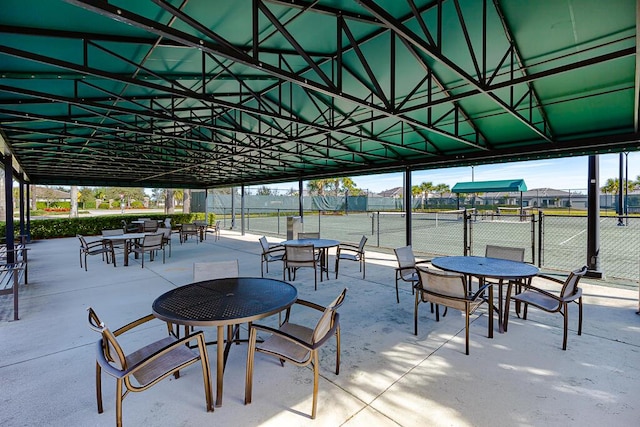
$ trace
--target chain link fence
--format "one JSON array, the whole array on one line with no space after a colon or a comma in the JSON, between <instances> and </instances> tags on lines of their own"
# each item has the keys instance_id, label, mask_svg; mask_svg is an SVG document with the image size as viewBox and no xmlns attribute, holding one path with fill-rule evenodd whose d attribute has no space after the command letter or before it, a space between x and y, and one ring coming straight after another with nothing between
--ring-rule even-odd
<instances>
[{"instance_id":1,"label":"chain link fence","mask_svg":"<svg viewBox=\"0 0 640 427\"><path fill-rule=\"evenodd\" d=\"M474 209L434 212L412 212L411 242L416 254L427 257L454 255L484 255L486 245L525 247L525 260L546 269L569 271L587 263L587 217L583 215L570 215L536 214L525 211L521 214L485 211L477 214ZM384 211L346 212L305 209L303 213L303 230L309 232L319 231L324 237L357 244L363 234L368 237L367 246L388 250L404 246L406 241L405 213L396 211ZM607 279L616 279L637 283L639 279L640 259L640 217L613 217L603 216L600 220L600 268ZM245 207L244 228L247 232L287 238L287 217L300 215L298 210L289 208L275 208ZM230 207L218 207L217 219L222 220L224 228L230 228L235 219L235 229L241 229L240 205L236 204L234 216Z\"/></svg>"}]
</instances>

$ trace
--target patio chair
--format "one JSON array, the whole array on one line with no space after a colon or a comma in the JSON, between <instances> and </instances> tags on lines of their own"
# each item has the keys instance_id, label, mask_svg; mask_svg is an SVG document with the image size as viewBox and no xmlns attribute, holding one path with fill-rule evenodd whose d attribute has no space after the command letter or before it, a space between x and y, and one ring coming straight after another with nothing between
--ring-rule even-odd
<instances>
[{"instance_id":1,"label":"patio chair","mask_svg":"<svg viewBox=\"0 0 640 427\"><path fill-rule=\"evenodd\" d=\"M169 246L169 257L171 257L171 249L172 245L171 234L171 228L168 228L162 227L157 229L157 233L162 233L163 235L163 243L162 241L163 247Z\"/></svg>"},{"instance_id":2,"label":"patio chair","mask_svg":"<svg viewBox=\"0 0 640 427\"><path fill-rule=\"evenodd\" d=\"M239 264L237 258L236 260L209 262L202 262L194 263L193 268L193 281L196 282L224 278L239 277Z\"/></svg>"},{"instance_id":3,"label":"patio chair","mask_svg":"<svg viewBox=\"0 0 640 427\"><path fill-rule=\"evenodd\" d=\"M298 233L298 239L320 239L320 233L318 232L302 232Z\"/></svg>"},{"instance_id":4,"label":"patio chair","mask_svg":"<svg viewBox=\"0 0 640 427\"><path fill-rule=\"evenodd\" d=\"M524 262L525 250L524 248L487 245L485 249L485 257L502 259L519 262ZM498 294L500 307L503 302L502 296L503 294L503 286L504 282L502 279L491 283L498 284ZM516 285L518 293L520 291L521 281L509 281L509 285ZM519 314L519 302L516 310ZM469 281L469 285L471 285L471 281ZM503 321L503 319L499 319L499 321Z\"/></svg>"},{"instance_id":5,"label":"patio chair","mask_svg":"<svg viewBox=\"0 0 640 427\"><path fill-rule=\"evenodd\" d=\"M153 261L155 257L155 252L162 249L163 255L163 265L165 262L165 249L163 243L164 237L164 233L159 233L155 234L145 235L141 243L136 243L131 249L132 253L140 254L142 259L141 266L144 269L144 254L149 252L149 257L150 261Z\"/></svg>"},{"instance_id":6,"label":"patio chair","mask_svg":"<svg viewBox=\"0 0 640 427\"><path fill-rule=\"evenodd\" d=\"M121 229L105 229L101 231L101 233L103 237L108 236L118 236L123 234L123 230ZM113 245L114 249L124 250L124 249L126 243L124 239L109 239Z\"/></svg>"},{"instance_id":7,"label":"patio chair","mask_svg":"<svg viewBox=\"0 0 640 427\"><path fill-rule=\"evenodd\" d=\"M398 266L395 270L395 275L396 295L397 303L399 303L399 295L398 284L400 280L411 283L412 293L415 285L419 280L418 274L416 270L416 264L430 263L429 260L416 261L411 245L394 249L398 264Z\"/></svg>"},{"instance_id":8,"label":"patio chair","mask_svg":"<svg viewBox=\"0 0 640 427\"><path fill-rule=\"evenodd\" d=\"M122 231L125 233L132 233L139 232L140 228L137 224L128 224L126 220L121 220L122 226Z\"/></svg>"},{"instance_id":9,"label":"patio chair","mask_svg":"<svg viewBox=\"0 0 640 427\"><path fill-rule=\"evenodd\" d=\"M101 378L103 371L116 379L116 426L122 426L122 401L129 392L140 392L148 389L162 380L173 374L177 380L180 370L199 361L201 362L207 412L213 411L213 403L208 355L203 334L200 332L178 339L171 335L147 345L127 355L118 342L117 337L156 318L150 314L112 332L98 317L92 308L88 308L89 328L101 334L102 338L97 342L96 361L96 394L98 413L103 413ZM193 349L184 344L194 343Z\"/></svg>"},{"instance_id":10,"label":"patio chair","mask_svg":"<svg viewBox=\"0 0 640 427\"><path fill-rule=\"evenodd\" d=\"M188 223L186 224L182 224L182 226L180 232L180 241L181 245L182 243L187 241L188 236L195 236L197 244L199 240L198 235L198 227L194 224L193 223L189 224Z\"/></svg>"},{"instance_id":11,"label":"patio chair","mask_svg":"<svg viewBox=\"0 0 640 427\"><path fill-rule=\"evenodd\" d=\"M294 305L298 305L321 311L322 315L313 329L290 321L291 308L287 310L284 321L278 329L256 324L251 326L247 360L245 392L245 404L250 404L252 400L252 389L255 352L259 352L279 359L282 365L287 361L298 366L306 366L312 363L314 377L311 419L315 419L316 415L319 375L319 350L331 337L336 336L336 364L335 373L339 376L340 358L340 330L338 309L344 301L347 290L346 287L335 300L325 307L305 300L297 300ZM261 343L257 342L257 335L259 331L272 334Z\"/></svg>"},{"instance_id":12,"label":"patio chair","mask_svg":"<svg viewBox=\"0 0 640 427\"><path fill-rule=\"evenodd\" d=\"M459 273L441 271L421 266L416 268L419 278L416 290L414 312L414 335L418 335L418 307L421 302L429 302L436 305L436 320L439 321L439 315L438 306L441 305L462 311L465 315L465 339L466 355L469 355L469 318L482 303L487 302L489 307L488 330L488 337L493 338L493 304L483 297L487 288L491 289L491 284L484 285L474 294L467 293L466 277Z\"/></svg>"},{"instance_id":13,"label":"patio chair","mask_svg":"<svg viewBox=\"0 0 640 427\"><path fill-rule=\"evenodd\" d=\"M587 266L583 266L582 268L572 271L567 278L563 281L557 278L545 275L540 275L536 277L547 285L561 286L559 292L552 292L530 284L525 286L525 290L521 293L514 295L513 299L524 304L523 319L526 320L528 306L531 305L549 313L559 313L564 317L563 332L563 344L562 349L566 350L567 345L568 323L568 306L570 302L578 304L578 335L582 334L582 314L583 310L582 301L582 290L578 286L580 278L586 274L587 270ZM511 284L507 292L505 321L504 322L504 330L507 331L511 289Z\"/></svg>"},{"instance_id":14,"label":"patio chair","mask_svg":"<svg viewBox=\"0 0 640 427\"><path fill-rule=\"evenodd\" d=\"M218 219L213 226L211 226L209 230L214 234L215 238L216 241L220 239L221 223L220 219L219 221Z\"/></svg>"},{"instance_id":15,"label":"patio chair","mask_svg":"<svg viewBox=\"0 0 640 427\"><path fill-rule=\"evenodd\" d=\"M283 261L285 254L285 250L284 246L278 244L274 245L270 244L267 240L266 236L262 236L259 240L262 248L261 261L261 277L264 277L264 267L266 263L266 271L268 274L268 264L271 262Z\"/></svg>"},{"instance_id":16,"label":"patio chair","mask_svg":"<svg viewBox=\"0 0 640 427\"><path fill-rule=\"evenodd\" d=\"M143 232L148 233L154 233L157 231L158 227L158 221L156 220L145 220L143 224Z\"/></svg>"},{"instance_id":17,"label":"patio chair","mask_svg":"<svg viewBox=\"0 0 640 427\"><path fill-rule=\"evenodd\" d=\"M340 243L336 251L335 266L335 278L338 279L339 264L340 260L346 260L358 262L360 270L363 275L363 280L365 277L365 254L364 247L368 238L363 235L358 245L347 243Z\"/></svg>"},{"instance_id":18,"label":"patio chair","mask_svg":"<svg viewBox=\"0 0 640 427\"><path fill-rule=\"evenodd\" d=\"M79 239L80 243L79 253L80 257L80 267L83 268L83 263L82 259L84 254L84 268L87 272L87 255L102 255L104 261L106 256L107 263L110 263L110 256L114 267L116 267L115 251L112 242L108 240L100 240L91 242L87 242L85 238L81 235L76 235Z\"/></svg>"},{"instance_id":19,"label":"patio chair","mask_svg":"<svg viewBox=\"0 0 640 427\"><path fill-rule=\"evenodd\" d=\"M295 281L296 273L299 268L313 268L314 272L314 290L317 290L317 272L319 264L314 248L314 245L285 245L285 254L283 260L283 281L285 278L285 272L288 272L288 280L291 281L291 274L293 271L293 281ZM322 271L320 275L322 281Z\"/></svg>"}]
</instances>

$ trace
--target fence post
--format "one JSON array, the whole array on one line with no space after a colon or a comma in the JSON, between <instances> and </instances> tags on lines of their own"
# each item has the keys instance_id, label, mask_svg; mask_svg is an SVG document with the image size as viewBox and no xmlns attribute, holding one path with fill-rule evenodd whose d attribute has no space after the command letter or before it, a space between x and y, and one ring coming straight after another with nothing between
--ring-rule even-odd
<instances>
[{"instance_id":1,"label":"fence post","mask_svg":"<svg viewBox=\"0 0 640 427\"><path fill-rule=\"evenodd\" d=\"M532 264L535 264L535 215L533 212L530 216L531 222L531 240L532 260Z\"/></svg>"},{"instance_id":2,"label":"fence post","mask_svg":"<svg viewBox=\"0 0 640 427\"><path fill-rule=\"evenodd\" d=\"M543 239L544 235L544 215L543 211L538 211L539 218L538 231L538 267L542 267L542 260L544 241Z\"/></svg>"},{"instance_id":3,"label":"fence post","mask_svg":"<svg viewBox=\"0 0 640 427\"><path fill-rule=\"evenodd\" d=\"M280 235L280 210L278 207L277 212L277 234Z\"/></svg>"},{"instance_id":4,"label":"fence post","mask_svg":"<svg viewBox=\"0 0 640 427\"><path fill-rule=\"evenodd\" d=\"M377 246L380 247L380 211L377 211Z\"/></svg>"},{"instance_id":5,"label":"fence post","mask_svg":"<svg viewBox=\"0 0 640 427\"><path fill-rule=\"evenodd\" d=\"M468 217L467 212L465 207L463 218L464 218L463 225L463 236L464 234L463 243L464 246L463 251L463 255L465 256L469 255L469 250L470 248L469 243L469 238L470 232L469 228L471 227L471 221L468 220Z\"/></svg>"}]
</instances>

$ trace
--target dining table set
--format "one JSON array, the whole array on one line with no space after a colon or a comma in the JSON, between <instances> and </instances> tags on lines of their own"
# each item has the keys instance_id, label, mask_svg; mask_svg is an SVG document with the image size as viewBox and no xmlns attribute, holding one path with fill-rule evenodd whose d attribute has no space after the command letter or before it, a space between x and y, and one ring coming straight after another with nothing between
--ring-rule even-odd
<instances>
[{"instance_id":1,"label":"dining table set","mask_svg":"<svg viewBox=\"0 0 640 427\"><path fill-rule=\"evenodd\" d=\"M476 278L479 284L479 288L482 288L488 280L495 281L498 285L498 303L497 307L498 317L499 332L504 332L507 313L504 307L503 289L503 285L507 284L507 292L511 292L512 286L514 284L526 286L533 277L539 274L539 269L534 265L523 262L483 256L445 256L433 258L431 262L433 266L445 271L453 272L462 274L470 278ZM471 283L471 279L467 282Z\"/></svg>"}]
</instances>

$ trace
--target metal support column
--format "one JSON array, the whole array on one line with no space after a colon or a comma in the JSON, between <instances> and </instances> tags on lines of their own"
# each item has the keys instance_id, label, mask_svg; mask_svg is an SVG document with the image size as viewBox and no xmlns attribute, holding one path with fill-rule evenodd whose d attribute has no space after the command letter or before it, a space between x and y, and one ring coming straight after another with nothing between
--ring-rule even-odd
<instances>
[{"instance_id":1,"label":"metal support column","mask_svg":"<svg viewBox=\"0 0 640 427\"><path fill-rule=\"evenodd\" d=\"M26 238L27 243L30 243L31 239L30 228L30 222L31 200L31 187L28 183L26 186L26 199L27 203L26 216Z\"/></svg>"},{"instance_id":2,"label":"metal support column","mask_svg":"<svg viewBox=\"0 0 640 427\"><path fill-rule=\"evenodd\" d=\"M6 154L3 158L5 189L5 201L6 213L5 217L6 225L5 240L6 238L6 263L11 264L15 262L14 245L14 231L13 208L13 175L12 154Z\"/></svg>"},{"instance_id":3,"label":"metal support column","mask_svg":"<svg viewBox=\"0 0 640 427\"><path fill-rule=\"evenodd\" d=\"M406 168L404 172L403 194L405 217L406 243L406 245L412 245L412 229L411 206L411 168Z\"/></svg>"},{"instance_id":4,"label":"metal support column","mask_svg":"<svg viewBox=\"0 0 640 427\"><path fill-rule=\"evenodd\" d=\"M243 183L241 186L241 235L244 236L245 234L245 187Z\"/></svg>"},{"instance_id":5,"label":"metal support column","mask_svg":"<svg viewBox=\"0 0 640 427\"><path fill-rule=\"evenodd\" d=\"M24 178L24 174L20 172L19 179L19 209L20 225L20 229L21 243L26 243L25 214L25 194L24 189L25 185Z\"/></svg>"},{"instance_id":6,"label":"metal support column","mask_svg":"<svg viewBox=\"0 0 640 427\"><path fill-rule=\"evenodd\" d=\"M298 194L298 203L299 215L301 218L302 223L304 223L304 218L303 197L303 180L299 178L298 185L299 189Z\"/></svg>"},{"instance_id":7,"label":"metal support column","mask_svg":"<svg viewBox=\"0 0 640 427\"><path fill-rule=\"evenodd\" d=\"M600 224L599 181L599 159L598 155L590 155L588 162L588 214L587 219L588 223L587 234L587 268L588 266L587 276L592 277L601 278L603 274L600 270L599 256L600 244Z\"/></svg>"}]
</instances>

